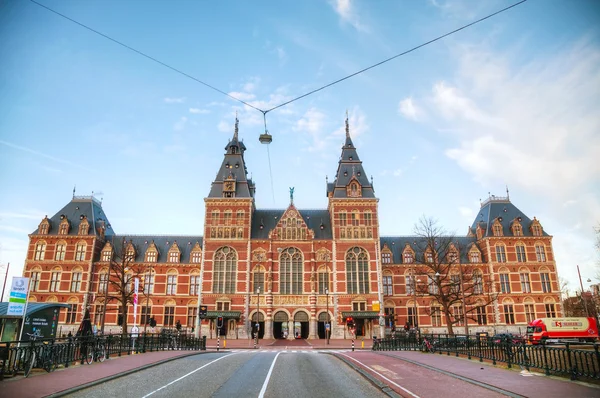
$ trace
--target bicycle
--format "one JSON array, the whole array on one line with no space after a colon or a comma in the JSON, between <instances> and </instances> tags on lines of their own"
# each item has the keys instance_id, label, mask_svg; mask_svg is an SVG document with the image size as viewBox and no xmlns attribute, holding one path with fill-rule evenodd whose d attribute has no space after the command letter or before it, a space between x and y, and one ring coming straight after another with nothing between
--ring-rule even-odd
<instances>
[{"instance_id":1,"label":"bicycle","mask_svg":"<svg viewBox=\"0 0 600 398\"><path fill-rule=\"evenodd\" d=\"M35 341L39 338L43 338L40 331L38 330L31 334L29 333L26 334L30 337L31 345L30 347L18 347L19 353L13 369L13 373L15 376L17 372L22 369L24 372L24 377L28 378L33 368L36 361L36 350Z\"/></svg>"},{"instance_id":2,"label":"bicycle","mask_svg":"<svg viewBox=\"0 0 600 398\"><path fill-rule=\"evenodd\" d=\"M426 338L423 338L423 341L421 345L421 351L424 352L428 352L435 353L436 349L434 345L432 345L430 341Z\"/></svg>"},{"instance_id":3,"label":"bicycle","mask_svg":"<svg viewBox=\"0 0 600 398\"><path fill-rule=\"evenodd\" d=\"M106 358L106 350L104 342L97 340L93 346L87 350L86 361L89 365L90 364L95 361L103 363Z\"/></svg>"}]
</instances>

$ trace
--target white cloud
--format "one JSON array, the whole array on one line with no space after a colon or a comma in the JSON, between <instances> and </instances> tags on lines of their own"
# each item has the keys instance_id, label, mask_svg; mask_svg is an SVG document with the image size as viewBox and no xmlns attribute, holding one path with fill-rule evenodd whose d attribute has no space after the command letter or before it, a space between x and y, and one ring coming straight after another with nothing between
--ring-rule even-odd
<instances>
[{"instance_id":1,"label":"white cloud","mask_svg":"<svg viewBox=\"0 0 600 398\"><path fill-rule=\"evenodd\" d=\"M188 120L187 117L183 116L174 124L173 129L176 131L180 131L184 129L186 125Z\"/></svg>"},{"instance_id":2,"label":"white cloud","mask_svg":"<svg viewBox=\"0 0 600 398\"><path fill-rule=\"evenodd\" d=\"M422 112L420 108L418 108L414 101L412 97L408 97L400 101L398 111L404 116L409 119L417 120Z\"/></svg>"},{"instance_id":3,"label":"white cloud","mask_svg":"<svg viewBox=\"0 0 600 398\"><path fill-rule=\"evenodd\" d=\"M224 121L220 121L217 127L219 131L224 132L232 132L233 130L233 125Z\"/></svg>"},{"instance_id":4,"label":"white cloud","mask_svg":"<svg viewBox=\"0 0 600 398\"><path fill-rule=\"evenodd\" d=\"M357 30L363 32L368 32L369 30L367 26L362 23L359 19L358 14L354 8L351 0L335 0L330 2L332 6L336 12L344 22L348 23L352 26Z\"/></svg>"},{"instance_id":5,"label":"white cloud","mask_svg":"<svg viewBox=\"0 0 600 398\"><path fill-rule=\"evenodd\" d=\"M255 95L251 93L243 92L237 92L233 91L235 92L229 92L228 94L231 96L240 100L246 101L253 100L255 97Z\"/></svg>"},{"instance_id":6,"label":"white cloud","mask_svg":"<svg viewBox=\"0 0 600 398\"><path fill-rule=\"evenodd\" d=\"M210 113L210 110L198 108L189 108L189 112L195 114L206 114Z\"/></svg>"},{"instance_id":7,"label":"white cloud","mask_svg":"<svg viewBox=\"0 0 600 398\"><path fill-rule=\"evenodd\" d=\"M348 112L349 129L350 135L353 140L356 138L361 136L368 131L369 131L370 127L366 121L366 116L357 105L355 108ZM340 126L333 134L334 136L341 137L345 137L345 124Z\"/></svg>"},{"instance_id":8,"label":"white cloud","mask_svg":"<svg viewBox=\"0 0 600 398\"><path fill-rule=\"evenodd\" d=\"M323 127L325 118L325 114L315 108L311 108L294 124L293 130L308 135L311 139L308 149L310 151L318 151L323 150L326 146L326 140L324 136Z\"/></svg>"},{"instance_id":9,"label":"white cloud","mask_svg":"<svg viewBox=\"0 0 600 398\"><path fill-rule=\"evenodd\" d=\"M402 175L403 171L401 169L397 169L395 170L394 170L392 174L394 175L392 176L398 177Z\"/></svg>"},{"instance_id":10,"label":"white cloud","mask_svg":"<svg viewBox=\"0 0 600 398\"><path fill-rule=\"evenodd\" d=\"M172 97L166 97L165 99L164 97L164 102L169 103L184 103L186 99L185 97L176 98Z\"/></svg>"}]
</instances>

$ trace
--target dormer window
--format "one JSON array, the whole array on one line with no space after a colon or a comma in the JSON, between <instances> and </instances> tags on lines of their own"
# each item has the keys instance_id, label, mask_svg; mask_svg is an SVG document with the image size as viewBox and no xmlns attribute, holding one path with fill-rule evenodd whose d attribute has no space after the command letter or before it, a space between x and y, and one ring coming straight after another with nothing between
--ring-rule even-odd
<instances>
[{"instance_id":1,"label":"dormer window","mask_svg":"<svg viewBox=\"0 0 600 398\"><path fill-rule=\"evenodd\" d=\"M477 250L473 250L469 252L469 257L470 263L479 263L481 262L480 258L480 254Z\"/></svg>"},{"instance_id":2,"label":"dormer window","mask_svg":"<svg viewBox=\"0 0 600 398\"><path fill-rule=\"evenodd\" d=\"M101 261L106 262L107 262L111 261L112 257L112 251L110 250L104 250L102 253L101 257Z\"/></svg>"},{"instance_id":3,"label":"dormer window","mask_svg":"<svg viewBox=\"0 0 600 398\"><path fill-rule=\"evenodd\" d=\"M39 234L48 234L50 225L47 216L42 220L42 221L39 226Z\"/></svg>"},{"instance_id":4,"label":"dormer window","mask_svg":"<svg viewBox=\"0 0 600 398\"><path fill-rule=\"evenodd\" d=\"M425 261L428 263L433 263L434 259L433 256L433 252L429 250L425 253Z\"/></svg>"},{"instance_id":5,"label":"dormer window","mask_svg":"<svg viewBox=\"0 0 600 398\"><path fill-rule=\"evenodd\" d=\"M193 263L200 263L201 261L201 253L198 249L197 251L193 251L190 256L190 262Z\"/></svg>"},{"instance_id":6,"label":"dormer window","mask_svg":"<svg viewBox=\"0 0 600 398\"><path fill-rule=\"evenodd\" d=\"M391 264L392 262L392 254L389 250L387 251L382 252L382 263L385 264Z\"/></svg>"},{"instance_id":7,"label":"dormer window","mask_svg":"<svg viewBox=\"0 0 600 398\"><path fill-rule=\"evenodd\" d=\"M84 215L82 220L79 226L79 229L78 234L81 235L87 235L89 230L89 224L87 220L87 217L86 219Z\"/></svg>"},{"instance_id":8,"label":"dormer window","mask_svg":"<svg viewBox=\"0 0 600 398\"><path fill-rule=\"evenodd\" d=\"M62 220L59 226L59 235L67 235L69 232L69 224L68 220L65 216L61 216Z\"/></svg>"},{"instance_id":9,"label":"dormer window","mask_svg":"<svg viewBox=\"0 0 600 398\"><path fill-rule=\"evenodd\" d=\"M458 261L458 255L457 251L453 251L455 250L448 252L448 259L450 263L454 263Z\"/></svg>"},{"instance_id":10,"label":"dormer window","mask_svg":"<svg viewBox=\"0 0 600 398\"><path fill-rule=\"evenodd\" d=\"M403 254L403 262L407 264L413 263L414 261L414 253L409 249L410 250L405 250Z\"/></svg>"},{"instance_id":11,"label":"dormer window","mask_svg":"<svg viewBox=\"0 0 600 398\"><path fill-rule=\"evenodd\" d=\"M167 260L171 263L178 263L180 258L180 254L179 251L173 250L169 252L169 260Z\"/></svg>"},{"instance_id":12,"label":"dormer window","mask_svg":"<svg viewBox=\"0 0 600 398\"><path fill-rule=\"evenodd\" d=\"M354 178L347 187L347 196L350 197L360 197L362 196L361 187L357 180Z\"/></svg>"},{"instance_id":13,"label":"dormer window","mask_svg":"<svg viewBox=\"0 0 600 398\"><path fill-rule=\"evenodd\" d=\"M135 258L136 252L135 254L135 249L131 246L130 246L127 251L126 256L126 260L129 261L133 261Z\"/></svg>"},{"instance_id":14,"label":"dormer window","mask_svg":"<svg viewBox=\"0 0 600 398\"><path fill-rule=\"evenodd\" d=\"M543 232L543 229L541 225L538 220L534 217L530 229L533 236L542 236Z\"/></svg>"},{"instance_id":15,"label":"dormer window","mask_svg":"<svg viewBox=\"0 0 600 398\"><path fill-rule=\"evenodd\" d=\"M158 253L157 251L152 249L148 249L148 250L146 253L146 262L155 263L157 262Z\"/></svg>"}]
</instances>

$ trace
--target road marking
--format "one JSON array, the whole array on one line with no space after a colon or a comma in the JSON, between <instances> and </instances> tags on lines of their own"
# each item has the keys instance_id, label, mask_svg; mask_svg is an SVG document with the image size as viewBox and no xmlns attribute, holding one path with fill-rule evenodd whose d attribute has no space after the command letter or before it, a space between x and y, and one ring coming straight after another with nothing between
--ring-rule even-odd
<instances>
[{"instance_id":1,"label":"road marking","mask_svg":"<svg viewBox=\"0 0 600 398\"><path fill-rule=\"evenodd\" d=\"M378 372L374 369L365 364L350 356L349 355L341 354L341 355L358 363L362 366L370 370L390 383L401 389L403 391L409 394L413 397L416 398L420 398L419 396L413 393L407 389L401 386L392 380L382 374Z\"/></svg>"},{"instance_id":2,"label":"road marking","mask_svg":"<svg viewBox=\"0 0 600 398\"><path fill-rule=\"evenodd\" d=\"M278 353L273 360L272 364L267 375L262 387L258 396L258 398L263 398L266 391L267 386L270 378L276 361L280 353Z\"/></svg>"},{"instance_id":3,"label":"road marking","mask_svg":"<svg viewBox=\"0 0 600 398\"><path fill-rule=\"evenodd\" d=\"M196 369L182 376L163 386L149 393L142 397L142 398L146 398L167 387L183 379L204 368L218 361L234 354L230 354L223 356Z\"/></svg>"}]
</instances>

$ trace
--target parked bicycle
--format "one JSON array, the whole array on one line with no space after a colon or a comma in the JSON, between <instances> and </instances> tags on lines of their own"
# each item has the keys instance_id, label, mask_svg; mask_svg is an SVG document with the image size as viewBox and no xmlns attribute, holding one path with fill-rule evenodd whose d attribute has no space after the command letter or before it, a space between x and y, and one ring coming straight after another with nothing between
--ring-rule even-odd
<instances>
[{"instance_id":1,"label":"parked bicycle","mask_svg":"<svg viewBox=\"0 0 600 398\"><path fill-rule=\"evenodd\" d=\"M92 364L95 361L99 362L103 362L106 358L106 349L104 341L98 339L95 343L91 343L87 350L86 361L88 364Z\"/></svg>"},{"instance_id":2,"label":"parked bicycle","mask_svg":"<svg viewBox=\"0 0 600 398\"><path fill-rule=\"evenodd\" d=\"M429 352L434 353L436 350L435 345L431 343L428 339L424 337L421 346L421 351L424 352Z\"/></svg>"},{"instance_id":3,"label":"parked bicycle","mask_svg":"<svg viewBox=\"0 0 600 398\"><path fill-rule=\"evenodd\" d=\"M48 341L44 341L42 345L36 346L35 340L43 338L39 330L38 330L31 334L27 333L31 342L31 347L24 346L20 349L13 370L13 374L17 373L22 369L26 378L30 375L32 369L36 366L41 367L48 372L52 372L56 369L57 363L52 354L51 346Z\"/></svg>"}]
</instances>

